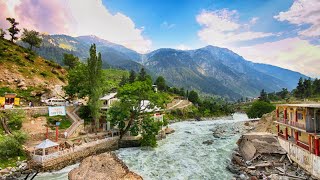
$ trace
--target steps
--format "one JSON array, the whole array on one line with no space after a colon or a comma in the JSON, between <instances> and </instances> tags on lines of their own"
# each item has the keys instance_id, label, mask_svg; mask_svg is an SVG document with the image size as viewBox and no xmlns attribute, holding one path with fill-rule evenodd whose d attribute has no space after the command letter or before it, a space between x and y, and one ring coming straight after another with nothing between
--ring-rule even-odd
<instances>
[{"instance_id":1,"label":"steps","mask_svg":"<svg viewBox=\"0 0 320 180\"><path fill-rule=\"evenodd\" d=\"M85 121L81 119L76 113L80 108L80 106L77 107L72 110L68 109L67 110L67 115L72 121L73 122L71 126L66 130L67 134L67 138L71 137L76 131L80 125L82 125L84 122Z\"/></svg>"}]
</instances>

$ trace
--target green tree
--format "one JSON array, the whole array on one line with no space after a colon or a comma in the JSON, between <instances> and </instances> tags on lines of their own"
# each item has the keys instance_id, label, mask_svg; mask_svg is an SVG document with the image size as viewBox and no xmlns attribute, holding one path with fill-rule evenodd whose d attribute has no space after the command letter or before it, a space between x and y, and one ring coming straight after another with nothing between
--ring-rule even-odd
<instances>
[{"instance_id":1,"label":"green tree","mask_svg":"<svg viewBox=\"0 0 320 180\"><path fill-rule=\"evenodd\" d=\"M197 92L193 90L189 92L188 100L195 104L199 103L199 97Z\"/></svg>"},{"instance_id":2,"label":"green tree","mask_svg":"<svg viewBox=\"0 0 320 180\"><path fill-rule=\"evenodd\" d=\"M295 91L295 95L297 98L301 98L301 100L304 96L305 92L304 86L303 79L304 78L300 77L297 87Z\"/></svg>"},{"instance_id":3,"label":"green tree","mask_svg":"<svg viewBox=\"0 0 320 180\"><path fill-rule=\"evenodd\" d=\"M69 97L74 97L76 96L80 98L84 97L88 95L89 95L89 85L88 80L89 82L88 75L88 68L87 64L81 63L79 63L79 64L69 71L67 77L68 81L68 85L64 87L64 89L67 95L71 96Z\"/></svg>"},{"instance_id":4,"label":"green tree","mask_svg":"<svg viewBox=\"0 0 320 180\"><path fill-rule=\"evenodd\" d=\"M313 91L315 95L319 95L320 93L320 79L316 78L313 82Z\"/></svg>"},{"instance_id":5,"label":"green tree","mask_svg":"<svg viewBox=\"0 0 320 180\"><path fill-rule=\"evenodd\" d=\"M63 55L64 59L63 57L63 62L67 67L68 65L69 69L74 69L72 68L76 67L77 63L78 65L80 61L78 57L77 57L72 54L65 54Z\"/></svg>"},{"instance_id":6,"label":"green tree","mask_svg":"<svg viewBox=\"0 0 320 180\"><path fill-rule=\"evenodd\" d=\"M112 106L108 112L108 120L114 125L118 126L120 130L120 139L129 131L134 134L141 132L143 136L144 145L155 146L154 142L155 136L158 132L157 128L161 124L150 119L150 114L156 105L158 107L162 107L166 102L168 98L164 94L160 93L154 93L152 86L152 80L148 79L144 81L136 81L132 83L125 84L124 86L119 88L118 93L118 97L120 101Z\"/></svg>"},{"instance_id":7,"label":"green tree","mask_svg":"<svg viewBox=\"0 0 320 180\"><path fill-rule=\"evenodd\" d=\"M101 54L96 52L96 46L94 43L90 48L90 56L87 61L88 65L88 71L89 99L88 105L90 110L90 113L95 123L96 132L98 130L99 126L99 119L101 115L100 113L101 103L99 99L102 95L102 65Z\"/></svg>"},{"instance_id":8,"label":"green tree","mask_svg":"<svg viewBox=\"0 0 320 180\"><path fill-rule=\"evenodd\" d=\"M156 79L155 84L156 85L157 85L158 90L161 91L166 91L166 86L167 88L166 82L163 76L160 76Z\"/></svg>"},{"instance_id":9,"label":"green tree","mask_svg":"<svg viewBox=\"0 0 320 180\"><path fill-rule=\"evenodd\" d=\"M141 68L141 69L138 76L138 80L141 81L145 81L147 78L147 74L144 68Z\"/></svg>"},{"instance_id":10,"label":"green tree","mask_svg":"<svg viewBox=\"0 0 320 180\"><path fill-rule=\"evenodd\" d=\"M11 25L12 26L8 29L9 33L10 37L11 35L11 42L13 42L13 41L18 39L19 38L15 36L20 32L20 29L16 28L18 27L16 26L20 24L17 22L16 21L14 18L6 18L7 22L8 20L9 22Z\"/></svg>"},{"instance_id":11,"label":"green tree","mask_svg":"<svg viewBox=\"0 0 320 180\"><path fill-rule=\"evenodd\" d=\"M259 100L257 101L255 101L249 109L248 108L247 114L249 118L261 118L263 114L265 114L273 111L274 109L275 111L275 107L271 104L267 102Z\"/></svg>"},{"instance_id":12,"label":"green tree","mask_svg":"<svg viewBox=\"0 0 320 180\"><path fill-rule=\"evenodd\" d=\"M289 90L288 92L287 88L282 88L282 91L279 92L279 94L282 100L283 99L287 99L289 95Z\"/></svg>"},{"instance_id":13,"label":"green tree","mask_svg":"<svg viewBox=\"0 0 320 180\"><path fill-rule=\"evenodd\" d=\"M32 50L32 47L40 47L42 40L39 34L40 33L34 30L28 30L24 28L23 31L21 38L22 41L29 44L29 49Z\"/></svg>"},{"instance_id":14,"label":"green tree","mask_svg":"<svg viewBox=\"0 0 320 180\"><path fill-rule=\"evenodd\" d=\"M131 83L135 82L136 78L136 72L132 70L130 72L129 79L129 83Z\"/></svg>"},{"instance_id":15,"label":"green tree","mask_svg":"<svg viewBox=\"0 0 320 180\"><path fill-rule=\"evenodd\" d=\"M260 100L262 101L269 102L268 95L263 88L262 91L260 93Z\"/></svg>"},{"instance_id":16,"label":"green tree","mask_svg":"<svg viewBox=\"0 0 320 180\"><path fill-rule=\"evenodd\" d=\"M128 83L129 79L126 77L128 76L122 75L121 79L119 83L120 88L121 87L127 83Z\"/></svg>"},{"instance_id":17,"label":"green tree","mask_svg":"<svg viewBox=\"0 0 320 180\"><path fill-rule=\"evenodd\" d=\"M3 39L5 38L3 37L7 34L6 33L1 27L0 29L0 38Z\"/></svg>"},{"instance_id":18,"label":"green tree","mask_svg":"<svg viewBox=\"0 0 320 180\"><path fill-rule=\"evenodd\" d=\"M305 79L303 83L304 91L304 97L307 98L311 97L312 93L313 95L312 88L312 82L310 78L309 79Z\"/></svg>"}]
</instances>

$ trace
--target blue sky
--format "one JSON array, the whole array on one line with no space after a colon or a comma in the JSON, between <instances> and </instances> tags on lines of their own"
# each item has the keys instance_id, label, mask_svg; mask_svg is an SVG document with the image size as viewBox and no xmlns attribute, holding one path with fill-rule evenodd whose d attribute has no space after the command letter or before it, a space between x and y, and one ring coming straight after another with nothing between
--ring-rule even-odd
<instances>
[{"instance_id":1,"label":"blue sky","mask_svg":"<svg viewBox=\"0 0 320 180\"><path fill-rule=\"evenodd\" d=\"M8 28L9 24L3 20L7 17L14 17L20 22L20 26L30 29L34 29L43 33L54 34L65 34L73 36L88 35L94 35L107 40L127 47L141 53L146 53L159 48L194 49L210 45L228 48L247 59L255 62L271 64L306 74L313 77L320 77L320 20L320 0L53 0L0 0L0 28Z\"/></svg>"}]
</instances>

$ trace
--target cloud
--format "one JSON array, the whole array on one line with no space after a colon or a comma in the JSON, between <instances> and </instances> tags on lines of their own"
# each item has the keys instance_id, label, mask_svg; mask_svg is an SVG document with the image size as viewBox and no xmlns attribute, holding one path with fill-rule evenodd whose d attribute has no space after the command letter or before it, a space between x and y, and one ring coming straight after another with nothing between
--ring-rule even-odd
<instances>
[{"instance_id":1,"label":"cloud","mask_svg":"<svg viewBox=\"0 0 320 180\"><path fill-rule=\"evenodd\" d=\"M238 42L251 40L271 36L275 35L271 33L258 32L254 32L249 30L244 30L248 28L248 24L242 25L238 23L237 24L238 14L236 10L231 11L224 9L223 10L213 11L202 11L196 18L197 22L203 27L198 33L199 38L208 44L225 47L234 44ZM250 24L254 24L259 19L255 17L251 19Z\"/></svg>"},{"instance_id":2,"label":"cloud","mask_svg":"<svg viewBox=\"0 0 320 180\"><path fill-rule=\"evenodd\" d=\"M102 0L67 0L69 1L61 0L11 0L0 0L0 6L1 14L4 14L2 10L6 9L6 16L15 17L20 23L20 27L35 29L41 32L46 32L52 34L66 34L74 36L87 35L94 35L112 42L123 45L127 47L142 53L149 51L151 49L152 41L143 36L143 27L140 28L136 27L135 23L127 16L121 13L117 13L113 14L103 5ZM10 6L13 12L9 12Z\"/></svg>"},{"instance_id":3,"label":"cloud","mask_svg":"<svg viewBox=\"0 0 320 180\"><path fill-rule=\"evenodd\" d=\"M251 17L250 24L252 25L256 24L256 22L260 19L257 17L253 17L252 19Z\"/></svg>"},{"instance_id":4,"label":"cloud","mask_svg":"<svg viewBox=\"0 0 320 180\"><path fill-rule=\"evenodd\" d=\"M314 45L309 43L309 41L305 40L296 37L294 38L289 38L278 41L272 42L268 42L247 47L233 48L233 50L246 58L255 62L270 64L282 67L303 73L313 77L320 77L320 63L318 63L320 58L320 45Z\"/></svg>"},{"instance_id":5,"label":"cloud","mask_svg":"<svg viewBox=\"0 0 320 180\"><path fill-rule=\"evenodd\" d=\"M176 24L170 24L166 21L165 21L161 24L161 28L167 29L171 29L176 26L174 25Z\"/></svg>"},{"instance_id":6,"label":"cloud","mask_svg":"<svg viewBox=\"0 0 320 180\"><path fill-rule=\"evenodd\" d=\"M287 21L292 24L294 24L300 26L305 25L309 25L309 27L299 32L299 34L304 36L311 37L315 37L320 36L320 0L296 0L292 5L288 11L284 12L280 12L278 15L274 16L274 18L280 21Z\"/></svg>"},{"instance_id":7,"label":"cloud","mask_svg":"<svg viewBox=\"0 0 320 180\"><path fill-rule=\"evenodd\" d=\"M192 48L186 45L182 44L181 44L177 46L176 45L175 49L184 50L191 50Z\"/></svg>"}]
</instances>

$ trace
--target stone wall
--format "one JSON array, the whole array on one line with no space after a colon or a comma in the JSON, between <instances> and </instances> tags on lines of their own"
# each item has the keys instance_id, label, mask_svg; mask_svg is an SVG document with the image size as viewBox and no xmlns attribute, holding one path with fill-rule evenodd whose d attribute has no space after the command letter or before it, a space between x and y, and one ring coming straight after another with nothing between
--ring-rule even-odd
<instances>
[{"instance_id":1,"label":"stone wall","mask_svg":"<svg viewBox=\"0 0 320 180\"><path fill-rule=\"evenodd\" d=\"M116 150L120 147L118 147L119 137L114 137L114 138L107 141L102 142L98 144L94 144L89 146L87 146L71 153L62 155L57 158L45 161L45 162L41 164L34 161L30 163L33 169L35 169L39 171L43 171L58 170L63 168L69 165L74 164L89 156L106 152Z\"/></svg>"}]
</instances>

